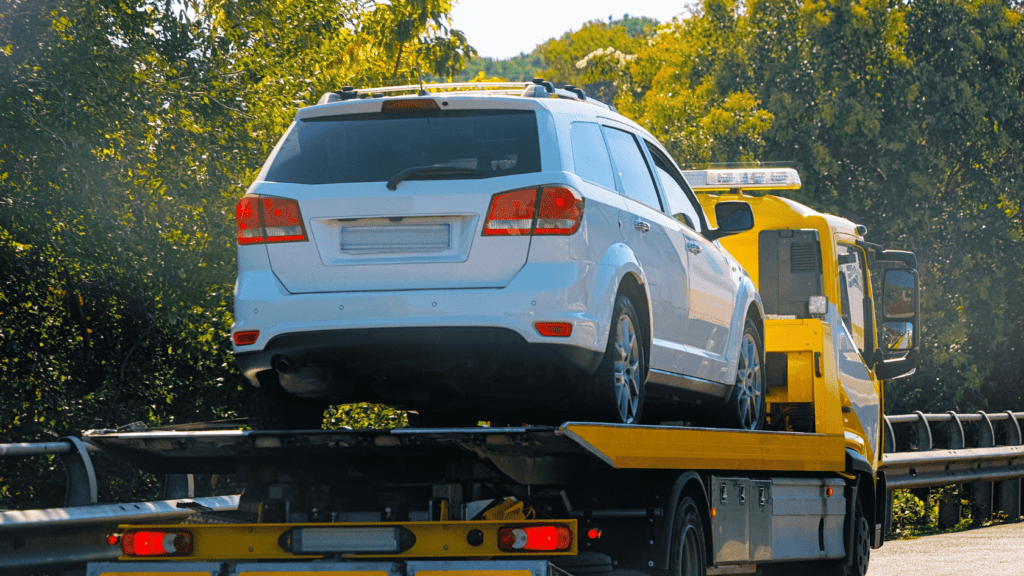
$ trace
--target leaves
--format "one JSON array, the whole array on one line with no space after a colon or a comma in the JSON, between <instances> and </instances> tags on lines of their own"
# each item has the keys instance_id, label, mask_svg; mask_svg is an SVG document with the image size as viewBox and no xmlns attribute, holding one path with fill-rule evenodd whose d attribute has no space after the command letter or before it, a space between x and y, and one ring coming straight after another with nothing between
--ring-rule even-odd
<instances>
[{"instance_id":1,"label":"leaves","mask_svg":"<svg viewBox=\"0 0 1024 576\"><path fill-rule=\"evenodd\" d=\"M411 81L418 73L453 74L473 51L448 21L449 0L350 1L346 0L277 0L273 2L191 2L187 11L139 0L11 0L0 5L0 76L0 289L0 432L4 442L46 440L141 421L151 426L237 417L245 384L231 357L232 289L235 273L234 206L299 107L315 102L322 92L346 85ZM64 480L52 475L49 461L0 462L3 507L59 505ZM154 480L120 468L108 480L107 500L128 497L135 487L153 488ZM368 421L378 425L395 417L378 414Z\"/></svg>"}]
</instances>

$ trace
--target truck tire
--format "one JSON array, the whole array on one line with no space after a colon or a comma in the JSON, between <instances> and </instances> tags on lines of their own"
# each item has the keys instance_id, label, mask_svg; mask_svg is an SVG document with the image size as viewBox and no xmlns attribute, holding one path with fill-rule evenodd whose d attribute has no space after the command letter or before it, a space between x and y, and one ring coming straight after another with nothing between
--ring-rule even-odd
<instances>
[{"instance_id":1,"label":"truck tire","mask_svg":"<svg viewBox=\"0 0 1024 576\"><path fill-rule=\"evenodd\" d=\"M255 430L321 430L326 405L321 402L299 398L288 393L281 385L277 373L273 371L265 371L256 375L260 384L259 388L250 387L247 409L250 427Z\"/></svg>"},{"instance_id":2,"label":"truck tire","mask_svg":"<svg viewBox=\"0 0 1024 576\"><path fill-rule=\"evenodd\" d=\"M635 308L627 296L619 295L616 299L605 353L597 370L591 379L585 401L584 416L587 420L620 424L639 424L643 406L646 371L646 366L639 320Z\"/></svg>"},{"instance_id":3,"label":"truck tire","mask_svg":"<svg viewBox=\"0 0 1024 576\"><path fill-rule=\"evenodd\" d=\"M862 505L858 499L855 508L854 530L855 530L852 553L852 562L848 565L844 562L841 572L842 576L865 576L868 571L871 547L870 546L870 527L864 515Z\"/></svg>"},{"instance_id":4,"label":"truck tire","mask_svg":"<svg viewBox=\"0 0 1024 576\"><path fill-rule=\"evenodd\" d=\"M755 323L749 318L745 321L740 347L740 355L734 389L724 408L724 419L730 427L746 430L762 430L764 425L766 406L766 389L763 364L764 354L763 341Z\"/></svg>"},{"instance_id":5,"label":"truck tire","mask_svg":"<svg viewBox=\"0 0 1024 576\"><path fill-rule=\"evenodd\" d=\"M677 509L673 527L673 531L671 543L670 574L674 576L707 576L707 567L706 548L700 512L692 498L688 496L682 499Z\"/></svg>"}]
</instances>

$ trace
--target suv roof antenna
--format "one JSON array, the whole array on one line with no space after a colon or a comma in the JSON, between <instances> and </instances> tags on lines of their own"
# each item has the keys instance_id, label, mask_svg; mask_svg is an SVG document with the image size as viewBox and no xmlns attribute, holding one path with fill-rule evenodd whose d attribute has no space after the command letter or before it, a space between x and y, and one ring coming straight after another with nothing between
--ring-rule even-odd
<instances>
[{"instance_id":1,"label":"suv roof antenna","mask_svg":"<svg viewBox=\"0 0 1024 576\"><path fill-rule=\"evenodd\" d=\"M417 66L416 73L417 71L417 76L419 83L419 87L418 96L425 96L429 94L424 88L421 72Z\"/></svg>"}]
</instances>

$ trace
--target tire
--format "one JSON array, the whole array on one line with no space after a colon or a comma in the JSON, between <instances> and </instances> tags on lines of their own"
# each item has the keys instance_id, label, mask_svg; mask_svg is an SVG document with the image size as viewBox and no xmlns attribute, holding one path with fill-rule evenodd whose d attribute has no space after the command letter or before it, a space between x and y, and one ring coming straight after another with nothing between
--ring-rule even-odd
<instances>
[{"instance_id":1,"label":"tire","mask_svg":"<svg viewBox=\"0 0 1024 576\"><path fill-rule=\"evenodd\" d=\"M763 363L764 355L763 341L757 328L751 319L746 319L740 345L740 356L737 368L736 380L733 391L725 407L723 416L729 427L746 430L760 430L764 428L766 405L766 389Z\"/></svg>"},{"instance_id":2,"label":"tire","mask_svg":"<svg viewBox=\"0 0 1024 576\"><path fill-rule=\"evenodd\" d=\"M844 563L842 572L843 576L865 576L868 571L871 547L870 546L870 527L863 513L863 509L860 501L857 501L855 509L855 514L854 527L855 531L853 544L852 557L852 562L849 566Z\"/></svg>"},{"instance_id":3,"label":"tire","mask_svg":"<svg viewBox=\"0 0 1024 576\"><path fill-rule=\"evenodd\" d=\"M283 389L276 372L266 371L257 375L261 387L251 389L248 405L249 426L255 430L317 430L322 429L325 407L325 403L295 397Z\"/></svg>"},{"instance_id":4,"label":"tire","mask_svg":"<svg viewBox=\"0 0 1024 576\"><path fill-rule=\"evenodd\" d=\"M605 353L597 370L591 379L585 401L586 405L585 416L587 420L620 424L634 424L639 423L643 407L646 367L639 320L634 307L628 297L620 295L616 299Z\"/></svg>"},{"instance_id":5,"label":"tire","mask_svg":"<svg viewBox=\"0 0 1024 576\"><path fill-rule=\"evenodd\" d=\"M670 574L674 576L707 576L707 561L704 534L700 513L692 497L684 497L678 506L674 523L671 543Z\"/></svg>"}]
</instances>

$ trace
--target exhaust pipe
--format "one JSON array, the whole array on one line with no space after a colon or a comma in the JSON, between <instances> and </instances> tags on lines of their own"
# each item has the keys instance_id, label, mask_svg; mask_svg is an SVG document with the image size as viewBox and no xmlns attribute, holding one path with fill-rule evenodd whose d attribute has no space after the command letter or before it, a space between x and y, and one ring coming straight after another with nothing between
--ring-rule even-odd
<instances>
[{"instance_id":1,"label":"exhaust pipe","mask_svg":"<svg viewBox=\"0 0 1024 576\"><path fill-rule=\"evenodd\" d=\"M272 362L272 366L277 372L281 374L288 374L292 367L290 362L288 358L283 356L276 356Z\"/></svg>"}]
</instances>

